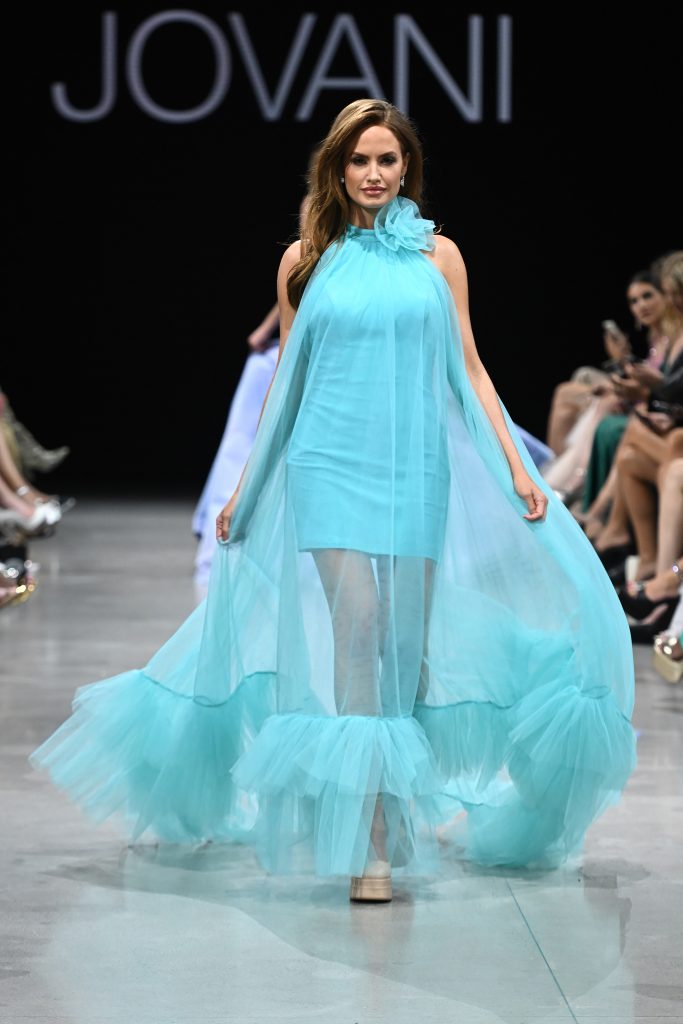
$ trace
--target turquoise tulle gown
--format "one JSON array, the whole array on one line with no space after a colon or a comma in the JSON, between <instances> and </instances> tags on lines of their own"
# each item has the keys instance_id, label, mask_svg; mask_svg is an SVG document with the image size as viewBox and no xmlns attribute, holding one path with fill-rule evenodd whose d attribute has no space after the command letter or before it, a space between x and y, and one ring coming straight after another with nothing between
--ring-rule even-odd
<instances>
[{"instance_id":1,"label":"turquoise tulle gown","mask_svg":"<svg viewBox=\"0 0 683 1024\"><path fill-rule=\"evenodd\" d=\"M265 871L360 875L368 858L385 854L399 874L436 873L450 857L491 865L555 867L582 849L586 830L609 805L617 803L636 762L633 656L628 624L613 586L583 530L543 480L502 403L503 414L524 466L549 499L545 521L525 521L526 503L515 492L505 454L465 369L459 324L451 290L426 251L434 249L434 221L423 219L415 202L397 195L378 211L372 229L348 225L323 254L308 282L274 378L235 507L229 540L216 548L206 598L145 666L77 689L71 716L29 756L97 822L118 814L131 840L148 834L169 842L238 841L252 845Z\"/></svg>"}]
</instances>

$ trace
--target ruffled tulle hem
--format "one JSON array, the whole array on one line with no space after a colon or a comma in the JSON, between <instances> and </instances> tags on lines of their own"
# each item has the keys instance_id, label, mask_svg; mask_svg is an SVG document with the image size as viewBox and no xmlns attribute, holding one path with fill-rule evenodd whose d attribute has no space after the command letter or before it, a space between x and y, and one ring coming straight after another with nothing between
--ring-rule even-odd
<instances>
[{"instance_id":1,"label":"ruffled tulle hem","mask_svg":"<svg viewBox=\"0 0 683 1024\"><path fill-rule=\"evenodd\" d=\"M386 825L386 855L394 867L408 874L436 874L447 857L500 866L553 868L580 851L587 828L609 804L617 803L636 762L635 732L606 687L583 692L570 685L546 684L508 707L473 700L438 708L417 704L413 716L385 717L274 712L274 677L266 672L246 678L226 703L204 704L162 686L139 669L76 690L72 716L28 758L33 767L49 771L52 781L97 822L120 815L133 841L149 829L160 840L184 843L212 840L245 842L252 845L263 867L274 874L311 870L318 875L361 874L367 856L376 801L379 794Z\"/></svg>"},{"instance_id":2,"label":"ruffled tulle hem","mask_svg":"<svg viewBox=\"0 0 683 1024\"><path fill-rule=\"evenodd\" d=\"M250 801L234 787L230 773L233 764L254 738L272 709L273 675L261 672L245 679L228 701L217 705L182 696L137 669L77 689L72 704L73 714L28 757L35 769L48 771L54 784L69 795L98 824L113 815L120 816L131 839L136 840L149 828L160 840L183 843L214 838L240 837L251 827Z\"/></svg>"},{"instance_id":3,"label":"ruffled tulle hem","mask_svg":"<svg viewBox=\"0 0 683 1024\"><path fill-rule=\"evenodd\" d=\"M335 717L291 713L270 717L250 750L235 765L232 778L241 788L257 793L258 815L253 835L260 861L273 873L314 870L318 875L362 874L371 840L373 815L379 794L384 818L386 850L375 849L374 855L388 859L393 866L421 874L438 871L439 859L435 827L441 819L436 801L445 785L424 732L413 716L385 717L350 715Z\"/></svg>"},{"instance_id":4,"label":"ruffled tulle hem","mask_svg":"<svg viewBox=\"0 0 683 1024\"><path fill-rule=\"evenodd\" d=\"M441 708L419 706L414 710L432 746L441 771L451 780L448 790L468 812L466 820L458 819L448 831L449 840L460 845L459 857L482 864L537 868L554 868L581 851L587 829L609 805L617 804L637 761L636 734L629 719L624 716L607 686L583 691L572 685L545 684L508 707L468 702Z\"/></svg>"}]
</instances>

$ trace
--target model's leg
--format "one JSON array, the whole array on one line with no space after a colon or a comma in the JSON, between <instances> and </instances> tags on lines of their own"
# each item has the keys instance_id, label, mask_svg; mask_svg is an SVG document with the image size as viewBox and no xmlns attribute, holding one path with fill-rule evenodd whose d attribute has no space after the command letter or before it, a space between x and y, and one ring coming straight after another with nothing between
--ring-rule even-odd
<instances>
[{"instance_id":1,"label":"model's leg","mask_svg":"<svg viewBox=\"0 0 683 1024\"><path fill-rule=\"evenodd\" d=\"M429 620L436 563L431 559L419 556L377 556L377 570L380 598L380 649L382 657L380 688L383 709L386 715L404 715L413 713L416 699L424 699L429 686L428 641ZM408 830L402 827L398 813L393 816L394 827L389 833L392 848L399 857L410 859L411 841Z\"/></svg>"},{"instance_id":2,"label":"model's leg","mask_svg":"<svg viewBox=\"0 0 683 1024\"><path fill-rule=\"evenodd\" d=\"M363 552L344 549L317 549L312 552L322 583L332 620L334 643L334 682L335 702L339 715L382 715L382 709L379 691L379 598L370 556ZM368 801L365 813L372 818L370 829L371 849L368 859L387 860L386 833L381 794L377 794L376 799Z\"/></svg>"},{"instance_id":3,"label":"model's leg","mask_svg":"<svg viewBox=\"0 0 683 1024\"><path fill-rule=\"evenodd\" d=\"M379 555L376 560L377 572L377 577L379 585L379 649L380 657L384 660L386 642L392 610L392 589L390 583L395 567L396 557L387 555Z\"/></svg>"},{"instance_id":4,"label":"model's leg","mask_svg":"<svg viewBox=\"0 0 683 1024\"><path fill-rule=\"evenodd\" d=\"M381 687L383 706L387 714L407 713L413 707L415 699L423 699L429 686L428 663L428 643L429 621L436 563L430 558L399 556L379 556L377 562L380 599L380 651L382 659Z\"/></svg>"},{"instance_id":5,"label":"model's leg","mask_svg":"<svg viewBox=\"0 0 683 1024\"><path fill-rule=\"evenodd\" d=\"M336 708L340 715L378 715L382 713L379 697L379 656L378 635L379 599L370 556L363 552L344 549L317 549L312 552L321 580L331 615L334 641L334 687Z\"/></svg>"},{"instance_id":6,"label":"model's leg","mask_svg":"<svg viewBox=\"0 0 683 1024\"><path fill-rule=\"evenodd\" d=\"M424 639L423 654L416 700L424 701L430 686L429 651L429 626L433 594L435 575L437 563L432 559L427 558L424 563L425 581L425 604L424 627Z\"/></svg>"}]
</instances>

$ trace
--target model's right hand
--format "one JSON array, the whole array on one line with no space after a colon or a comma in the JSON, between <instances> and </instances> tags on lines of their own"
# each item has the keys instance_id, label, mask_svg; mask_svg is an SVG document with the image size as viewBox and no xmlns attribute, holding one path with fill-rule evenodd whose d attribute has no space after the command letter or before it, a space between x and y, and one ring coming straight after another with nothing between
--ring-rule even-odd
<instances>
[{"instance_id":1,"label":"model's right hand","mask_svg":"<svg viewBox=\"0 0 683 1024\"><path fill-rule=\"evenodd\" d=\"M224 507L217 517L216 522L216 540L228 541L230 527L234 506L236 502L238 494L238 490L236 490L228 502Z\"/></svg>"}]
</instances>

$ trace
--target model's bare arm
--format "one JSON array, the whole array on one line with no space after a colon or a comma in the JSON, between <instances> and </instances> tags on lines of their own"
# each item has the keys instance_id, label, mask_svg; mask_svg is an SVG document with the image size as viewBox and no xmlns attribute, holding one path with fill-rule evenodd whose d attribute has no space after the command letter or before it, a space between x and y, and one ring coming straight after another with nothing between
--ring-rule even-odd
<instances>
[{"instance_id":1,"label":"model's bare arm","mask_svg":"<svg viewBox=\"0 0 683 1024\"><path fill-rule=\"evenodd\" d=\"M530 478L508 429L495 388L478 353L470 320L467 273L463 258L456 244L448 237L437 235L438 240L434 260L447 282L454 298L460 327L465 365L473 387L495 430L508 461L516 490L527 502L529 513L524 517L531 520L544 518L547 504L547 497Z\"/></svg>"},{"instance_id":2,"label":"model's bare arm","mask_svg":"<svg viewBox=\"0 0 683 1024\"><path fill-rule=\"evenodd\" d=\"M295 309L291 306L287 293L287 279L293 267L300 257L301 242L297 241L289 246L283 254L277 276L278 309L280 322L280 338L277 364L263 402L258 422L257 429L260 424L272 385L287 341L295 315ZM227 540L234 506L248 463L248 458L235 491L216 519L216 536L218 540Z\"/></svg>"}]
</instances>

